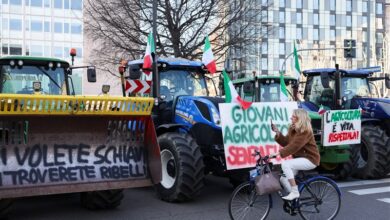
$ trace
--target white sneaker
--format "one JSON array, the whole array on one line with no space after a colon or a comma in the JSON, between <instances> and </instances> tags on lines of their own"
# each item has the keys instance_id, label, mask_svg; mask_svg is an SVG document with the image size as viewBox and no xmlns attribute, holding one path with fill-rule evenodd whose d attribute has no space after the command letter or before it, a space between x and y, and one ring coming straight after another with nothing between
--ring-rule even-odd
<instances>
[{"instance_id":1,"label":"white sneaker","mask_svg":"<svg viewBox=\"0 0 390 220\"><path fill-rule=\"evenodd\" d=\"M297 188L297 186L294 187L293 186L291 191L287 196L283 197L282 198L282 199L287 200L292 200L296 199L300 197L300 194Z\"/></svg>"}]
</instances>

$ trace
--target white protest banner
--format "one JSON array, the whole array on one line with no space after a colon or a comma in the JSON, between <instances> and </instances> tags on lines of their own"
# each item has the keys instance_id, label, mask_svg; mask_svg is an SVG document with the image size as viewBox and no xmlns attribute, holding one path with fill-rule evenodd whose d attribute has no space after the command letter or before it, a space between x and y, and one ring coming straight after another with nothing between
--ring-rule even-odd
<instances>
[{"instance_id":1,"label":"white protest banner","mask_svg":"<svg viewBox=\"0 0 390 220\"><path fill-rule=\"evenodd\" d=\"M322 125L323 132L322 137L322 142L323 146L331 146L351 144L357 144L361 142L361 109L355 109L353 110L337 110L327 111L323 114Z\"/></svg>"},{"instance_id":2,"label":"white protest banner","mask_svg":"<svg viewBox=\"0 0 390 220\"><path fill-rule=\"evenodd\" d=\"M255 166L256 158L251 155L258 149L263 157L272 153L278 152L281 146L275 142L274 138L275 134L271 129L271 120L278 128L282 133L286 135L288 130L288 126L291 122L290 120L293 110L297 108L297 102L263 102L261 103L254 103L247 110L243 110L239 105L231 103L225 103L219 104L221 117L221 122L223 137L226 165L228 170L251 167ZM277 164L282 162L282 158L278 157L271 162Z\"/></svg>"}]
</instances>

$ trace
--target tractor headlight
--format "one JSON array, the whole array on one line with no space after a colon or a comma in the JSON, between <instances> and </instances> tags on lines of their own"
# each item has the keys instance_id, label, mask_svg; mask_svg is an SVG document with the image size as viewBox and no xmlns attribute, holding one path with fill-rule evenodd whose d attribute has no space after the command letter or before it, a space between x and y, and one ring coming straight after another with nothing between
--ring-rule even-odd
<instances>
[{"instance_id":1,"label":"tractor headlight","mask_svg":"<svg viewBox=\"0 0 390 220\"><path fill-rule=\"evenodd\" d=\"M211 112L212 118L214 122L217 126L221 126L221 121L219 113L215 108L211 108Z\"/></svg>"}]
</instances>

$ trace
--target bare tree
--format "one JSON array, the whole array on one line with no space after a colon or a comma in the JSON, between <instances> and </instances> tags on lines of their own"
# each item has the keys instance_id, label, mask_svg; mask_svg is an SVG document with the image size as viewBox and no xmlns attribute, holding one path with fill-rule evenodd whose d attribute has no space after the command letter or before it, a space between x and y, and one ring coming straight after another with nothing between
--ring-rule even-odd
<instances>
[{"instance_id":1,"label":"bare tree","mask_svg":"<svg viewBox=\"0 0 390 220\"><path fill-rule=\"evenodd\" d=\"M157 0L158 7L157 26L157 36L156 49L159 56L172 56L192 59L200 59L203 52L204 38L209 36L217 60L224 56L228 48L234 45L242 45L251 39L242 35L251 24L250 20L256 18L256 14L251 13L256 1L252 0ZM85 7L85 29L87 34L93 41L96 47L91 55L97 65L118 63L120 58L137 59L141 57L144 52L148 33L152 30L152 8L153 0L87 0ZM236 24L235 32L229 32L229 28ZM111 68L111 73L114 74Z\"/></svg>"}]
</instances>

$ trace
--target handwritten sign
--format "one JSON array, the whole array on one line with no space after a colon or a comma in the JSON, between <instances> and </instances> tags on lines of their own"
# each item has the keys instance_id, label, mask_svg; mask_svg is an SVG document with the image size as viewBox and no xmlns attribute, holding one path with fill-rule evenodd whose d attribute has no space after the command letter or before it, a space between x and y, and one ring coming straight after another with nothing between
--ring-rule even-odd
<instances>
[{"instance_id":1,"label":"handwritten sign","mask_svg":"<svg viewBox=\"0 0 390 220\"><path fill-rule=\"evenodd\" d=\"M275 142L274 138L275 134L271 129L270 121L272 120L273 122L283 134L287 134L288 128L293 110L297 108L297 103L293 102L285 102L281 103L275 102L265 102L261 103L253 103L249 109L245 110L241 109L237 104L225 103L219 104L221 116L221 121L227 170L251 167L255 166L256 158L251 155L256 151L254 150L260 151L262 156L268 155L279 151L281 146ZM282 162L282 158L277 158L272 161L277 164Z\"/></svg>"},{"instance_id":2,"label":"handwritten sign","mask_svg":"<svg viewBox=\"0 0 390 220\"><path fill-rule=\"evenodd\" d=\"M358 108L354 110L337 110L327 111L323 116L322 125L323 129L322 142L323 146L332 146L348 144L356 144L360 143L361 139L361 112Z\"/></svg>"},{"instance_id":3,"label":"handwritten sign","mask_svg":"<svg viewBox=\"0 0 390 220\"><path fill-rule=\"evenodd\" d=\"M145 160L143 148L128 146L111 146L101 145L95 148L85 144L75 145L63 145L59 144L54 146L42 145L37 145L26 147L0 148L0 186L3 188L10 187L34 185L55 184L75 182L94 182L112 180L141 178L145 178L146 174Z\"/></svg>"}]
</instances>

